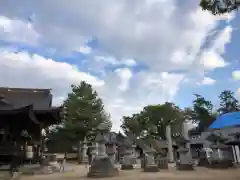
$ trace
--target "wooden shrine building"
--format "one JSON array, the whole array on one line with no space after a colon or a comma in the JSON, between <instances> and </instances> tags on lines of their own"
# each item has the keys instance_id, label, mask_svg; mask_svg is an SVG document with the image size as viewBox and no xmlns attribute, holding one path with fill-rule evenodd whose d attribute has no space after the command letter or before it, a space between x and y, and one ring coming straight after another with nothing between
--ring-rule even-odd
<instances>
[{"instance_id":1,"label":"wooden shrine building","mask_svg":"<svg viewBox=\"0 0 240 180\"><path fill-rule=\"evenodd\" d=\"M42 130L52 125L61 123L61 117L62 107L52 107L52 95L49 89L34 89L14 88L0 87L0 161L7 161L11 159L13 154L21 151L26 153L26 151L31 151L32 157L36 159L40 157L41 152L43 152L43 143Z\"/></svg>"}]
</instances>

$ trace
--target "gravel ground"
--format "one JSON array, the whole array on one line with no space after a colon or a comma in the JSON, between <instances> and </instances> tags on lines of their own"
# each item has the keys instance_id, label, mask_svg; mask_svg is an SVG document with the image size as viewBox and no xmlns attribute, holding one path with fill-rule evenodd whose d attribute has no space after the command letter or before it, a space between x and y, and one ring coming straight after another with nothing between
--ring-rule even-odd
<instances>
[{"instance_id":1,"label":"gravel ground","mask_svg":"<svg viewBox=\"0 0 240 180\"><path fill-rule=\"evenodd\" d=\"M180 179L187 180L213 179L220 180L240 180L240 169L218 170L213 170L202 168L197 168L196 171L188 172L184 172L176 171L175 169L171 168L167 172L166 170L155 173L148 173L142 172L141 168L136 168L136 169L128 171L120 171L119 175L118 177L110 178L103 178L102 180L106 179L110 180L135 180L133 179L139 180L137 179L144 180L156 180L154 179L163 180L182 180ZM73 165L74 171L75 172L58 173L47 175L38 175L26 177L21 177L21 180L81 180L88 179L86 176L88 170L86 166L80 165Z\"/></svg>"}]
</instances>

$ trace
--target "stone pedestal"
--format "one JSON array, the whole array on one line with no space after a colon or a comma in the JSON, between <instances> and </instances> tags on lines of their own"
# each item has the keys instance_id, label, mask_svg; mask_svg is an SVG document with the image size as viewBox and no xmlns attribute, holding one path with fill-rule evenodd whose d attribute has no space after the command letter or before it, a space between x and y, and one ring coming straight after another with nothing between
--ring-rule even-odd
<instances>
[{"instance_id":1,"label":"stone pedestal","mask_svg":"<svg viewBox=\"0 0 240 180\"><path fill-rule=\"evenodd\" d=\"M89 164L90 165L95 157L97 156L97 148L96 143L94 143L90 146L92 147L88 147L90 148L90 156L88 160Z\"/></svg>"},{"instance_id":2,"label":"stone pedestal","mask_svg":"<svg viewBox=\"0 0 240 180\"><path fill-rule=\"evenodd\" d=\"M87 141L86 138L85 138L82 144L81 157L81 163L87 163L88 161L87 149L88 149L87 145Z\"/></svg>"},{"instance_id":3,"label":"stone pedestal","mask_svg":"<svg viewBox=\"0 0 240 180\"><path fill-rule=\"evenodd\" d=\"M163 169L168 169L168 158L164 157L162 157L158 156L157 158L157 162L158 168Z\"/></svg>"},{"instance_id":4,"label":"stone pedestal","mask_svg":"<svg viewBox=\"0 0 240 180\"><path fill-rule=\"evenodd\" d=\"M182 147L180 147L179 151L178 149L180 159L179 160L176 164L177 170L184 170L189 171L194 170L192 160L189 156L188 151L190 151L186 148Z\"/></svg>"},{"instance_id":5,"label":"stone pedestal","mask_svg":"<svg viewBox=\"0 0 240 180\"><path fill-rule=\"evenodd\" d=\"M176 165L177 170L181 170L190 171L194 170L193 165L192 157L188 134L188 127L186 122L183 122L182 127L182 134L178 140L178 147L179 147L178 151L179 155L179 159Z\"/></svg>"},{"instance_id":6,"label":"stone pedestal","mask_svg":"<svg viewBox=\"0 0 240 180\"><path fill-rule=\"evenodd\" d=\"M156 163L155 164L154 153L152 152L147 152L145 156L145 159L146 163L144 168L144 172L158 172L159 170L159 169Z\"/></svg>"},{"instance_id":7,"label":"stone pedestal","mask_svg":"<svg viewBox=\"0 0 240 180\"><path fill-rule=\"evenodd\" d=\"M142 159L141 157L141 168L144 168L146 165L146 161L144 156Z\"/></svg>"},{"instance_id":8,"label":"stone pedestal","mask_svg":"<svg viewBox=\"0 0 240 180\"><path fill-rule=\"evenodd\" d=\"M206 151L202 150L200 152L199 163L198 161L198 166L207 167L209 163L208 160Z\"/></svg>"},{"instance_id":9,"label":"stone pedestal","mask_svg":"<svg viewBox=\"0 0 240 180\"><path fill-rule=\"evenodd\" d=\"M90 170L88 174L88 177L95 178L100 178L113 177L118 175L119 173L117 169L118 168L115 168L110 158L107 156L103 157L97 156L93 159L90 169Z\"/></svg>"},{"instance_id":10,"label":"stone pedestal","mask_svg":"<svg viewBox=\"0 0 240 180\"><path fill-rule=\"evenodd\" d=\"M97 135L96 139L97 145L97 156L94 158L93 158L89 172L87 176L93 178L100 178L113 177L118 175L118 171L117 168L114 167L114 165L109 157L107 156L106 151L106 147L105 145L106 141L105 134L102 132L101 132Z\"/></svg>"},{"instance_id":11,"label":"stone pedestal","mask_svg":"<svg viewBox=\"0 0 240 180\"><path fill-rule=\"evenodd\" d=\"M137 159L136 146L134 143L132 146L132 164L137 164Z\"/></svg>"},{"instance_id":12,"label":"stone pedestal","mask_svg":"<svg viewBox=\"0 0 240 180\"><path fill-rule=\"evenodd\" d=\"M226 149L225 145L221 145L220 144L216 145L212 145L212 151L213 149L212 158L211 156L209 167L215 169L226 169L232 167L234 167L234 164L232 159L228 159L228 158L224 156L224 146Z\"/></svg>"},{"instance_id":13,"label":"stone pedestal","mask_svg":"<svg viewBox=\"0 0 240 180\"><path fill-rule=\"evenodd\" d=\"M133 168L133 160L132 151L133 150L129 149L125 151L124 154L123 161L121 167L122 170L132 170Z\"/></svg>"},{"instance_id":14,"label":"stone pedestal","mask_svg":"<svg viewBox=\"0 0 240 180\"><path fill-rule=\"evenodd\" d=\"M115 154L108 154L108 156L112 163L115 164L115 160L116 160Z\"/></svg>"},{"instance_id":15,"label":"stone pedestal","mask_svg":"<svg viewBox=\"0 0 240 180\"><path fill-rule=\"evenodd\" d=\"M115 144L108 144L107 146L107 150L106 151L108 156L112 162L114 164L115 164L116 158L116 149Z\"/></svg>"}]
</instances>

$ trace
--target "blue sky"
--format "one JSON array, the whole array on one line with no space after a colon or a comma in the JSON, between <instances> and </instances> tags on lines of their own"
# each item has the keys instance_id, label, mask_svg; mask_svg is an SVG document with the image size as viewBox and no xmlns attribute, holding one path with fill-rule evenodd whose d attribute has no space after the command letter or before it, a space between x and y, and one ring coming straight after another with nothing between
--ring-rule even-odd
<instances>
[{"instance_id":1,"label":"blue sky","mask_svg":"<svg viewBox=\"0 0 240 180\"><path fill-rule=\"evenodd\" d=\"M171 100L183 108L191 105L193 94L197 93L213 101L214 105L218 105L218 96L222 90L229 89L236 93L236 97L240 98L239 82L240 76L240 64L238 59L239 21L240 15L236 13L216 17L200 10L197 3L190 0L183 1L179 0L160 1L148 0L137 1L121 0L123 1L107 0L103 5L96 0L82 1L73 0L71 4L64 0L56 0L40 3L28 0L24 3L17 3L13 0L5 0L0 2L0 86L19 87L52 88L55 104L60 104L70 90L70 85L84 80L93 85L105 103L106 109L111 115L113 123L113 130L119 130L120 120L123 115L129 115L140 110L144 105L161 103ZM233 80L232 74L235 70L235 80ZM168 5L169 9L163 8Z\"/></svg>"}]
</instances>

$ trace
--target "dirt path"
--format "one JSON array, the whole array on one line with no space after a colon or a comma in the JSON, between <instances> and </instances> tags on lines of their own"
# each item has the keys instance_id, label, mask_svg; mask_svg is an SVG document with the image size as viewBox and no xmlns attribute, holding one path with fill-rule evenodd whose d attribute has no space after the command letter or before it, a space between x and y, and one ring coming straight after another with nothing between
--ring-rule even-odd
<instances>
[{"instance_id":1,"label":"dirt path","mask_svg":"<svg viewBox=\"0 0 240 180\"><path fill-rule=\"evenodd\" d=\"M197 170L195 171L189 172L177 171L173 169L171 169L168 171L161 171L157 173L144 173L141 169L137 169L129 171L120 171L119 175L118 177L110 178L103 178L102 180L108 179L109 180L143 180L156 180L154 179L163 180L204 180L208 179L214 180L212 179L221 180L239 180L240 178L240 169L222 170L213 170L202 168L197 168ZM23 180L57 180L81 180L88 179L86 176L87 170L88 169L83 166L79 165L75 165L74 168L74 172L58 173L47 175L43 175L24 177L20 178Z\"/></svg>"}]
</instances>

